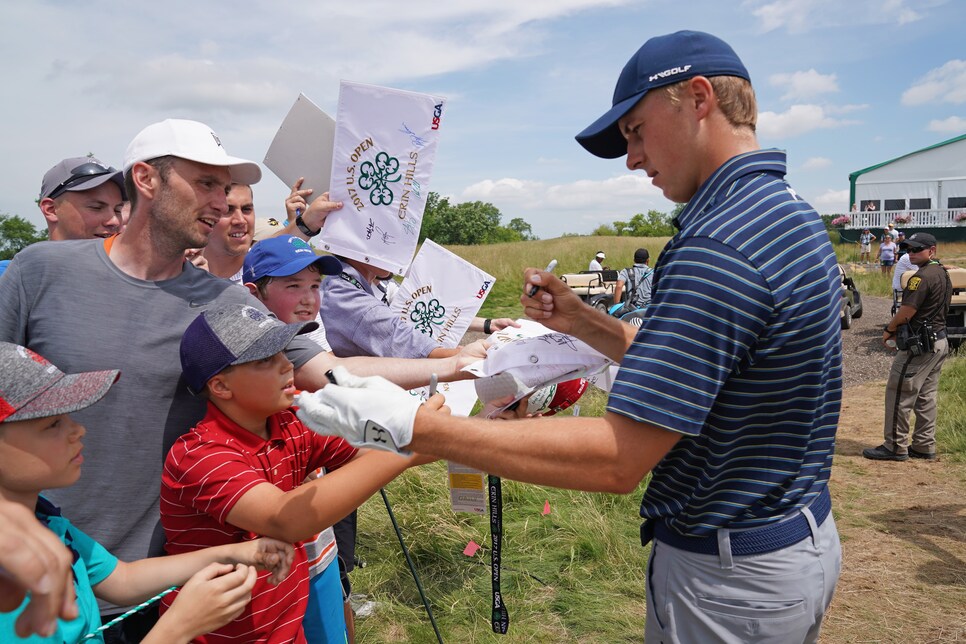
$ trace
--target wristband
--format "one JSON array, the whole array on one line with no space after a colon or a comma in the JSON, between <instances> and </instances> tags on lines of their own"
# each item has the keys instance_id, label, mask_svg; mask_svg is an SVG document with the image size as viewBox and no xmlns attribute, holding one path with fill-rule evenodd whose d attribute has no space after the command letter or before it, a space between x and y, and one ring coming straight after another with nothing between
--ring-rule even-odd
<instances>
[{"instance_id":1,"label":"wristband","mask_svg":"<svg viewBox=\"0 0 966 644\"><path fill-rule=\"evenodd\" d=\"M321 232L321 228L317 230L313 231L306 225L300 213L295 219L295 223L298 229L304 234L309 237L313 237L317 235Z\"/></svg>"},{"instance_id":2,"label":"wristband","mask_svg":"<svg viewBox=\"0 0 966 644\"><path fill-rule=\"evenodd\" d=\"M484 320L483 327L483 332L488 335L492 332L491 328L491 324L492 320L488 318Z\"/></svg>"},{"instance_id":3,"label":"wristband","mask_svg":"<svg viewBox=\"0 0 966 644\"><path fill-rule=\"evenodd\" d=\"M887 334L892 335L893 335L897 332L889 329L889 324L886 324L884 330Z\"/></svg>"}]
</instances>

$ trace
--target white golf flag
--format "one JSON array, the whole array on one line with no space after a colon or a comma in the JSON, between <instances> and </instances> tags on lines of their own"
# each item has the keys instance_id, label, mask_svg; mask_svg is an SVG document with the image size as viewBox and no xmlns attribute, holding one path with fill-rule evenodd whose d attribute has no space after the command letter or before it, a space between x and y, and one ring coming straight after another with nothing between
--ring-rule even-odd
<instances>
[{"instance_id":1,"label":"white golf flag","mask_svg":"<svg viewBox=\"0 0 966 644\"><path fill-rule=\"evenodd\" d=\"M404 321L415 326L415 331L430 335L441 348L452 348L457 346L491 290L495 281L494 277L427 238L423 244L389 306Z\"/></svg>"},{"instance_id":2,"label":"white golf flag","mask_svg":"<svg viewBox=\"0 0 966 644\"><path fill-rule=\"evenodd\" d=\"M330 214L323 228L319 245L326 251L351 258L402 275L412 260L417 243L434 163L445 99L431 95L342 81L337 112L330 189L330 199L344 202L344 207Z\"/></svg>"}]
</instances>

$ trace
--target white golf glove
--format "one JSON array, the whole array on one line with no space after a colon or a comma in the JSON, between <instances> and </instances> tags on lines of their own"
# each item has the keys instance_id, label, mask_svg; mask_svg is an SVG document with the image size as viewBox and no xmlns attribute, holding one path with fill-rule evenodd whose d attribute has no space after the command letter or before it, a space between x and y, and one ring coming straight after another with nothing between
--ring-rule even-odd
<instances>
[{"instance_id":1,"label":"white golf glove","mask_svg":"<svg viewBox=\"0 0 966 644\"><path fill-rule=\"evenodd\" d=\"M403 448L411 442L414 420L421 401L410 393L381 377L356 377L342 367L336 367L332 372L334 382L315 392L304 392L296 396L294 403L298 408L297 415L307 427L318 434L340 436L353 446L375 448L402 454L409 454Z\"/></svg>"}]
</instances>

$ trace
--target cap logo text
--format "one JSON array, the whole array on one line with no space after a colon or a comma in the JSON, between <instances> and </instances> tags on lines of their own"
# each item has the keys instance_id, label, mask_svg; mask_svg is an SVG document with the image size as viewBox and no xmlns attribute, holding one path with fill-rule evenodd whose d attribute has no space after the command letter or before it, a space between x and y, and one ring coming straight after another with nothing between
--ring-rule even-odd
<instances>
[{"instance_id":1,"label":"cap logo text","mask_svg":"<svg viewBox=\"0 0 966 644\"><path fill-rule=\"evenodd\" d=\"M652 75L649 78L649 82L653 82L656 80L668 77L674 75L686 72L693 66L690 65L686 65L682 67L681 66L672 68Z\"/></svg>"}]
</instances>

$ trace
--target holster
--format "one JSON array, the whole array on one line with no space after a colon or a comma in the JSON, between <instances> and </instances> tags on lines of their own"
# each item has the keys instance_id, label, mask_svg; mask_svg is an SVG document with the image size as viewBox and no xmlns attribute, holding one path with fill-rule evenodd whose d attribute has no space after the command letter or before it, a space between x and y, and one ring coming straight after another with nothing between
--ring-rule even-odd
<instances>
[{"instance_id":1,"label":"holster","mask_svg":"<svg viewBox=\"0 0 966 644\"><path fill-rule=\"evenodd\" d=\"M928 324L924 324L919 329L920 342L924 352L933 352L937 338L936 334L932 326Z\"/></svg>"},{"instance_id":2,"label":"holster","mask_svg":"<svg viewBox=\"0 0 966 644\"><path fill-rule=\"evenodd\" d=\"M918 356L924 354L924 346L919 332L915 330L908 324L903 324L898 326L897 330L896 345L899 350L907 351L914 356ZM926 327L919 327L921 329Z\"/></svg>"}]
</instances>

